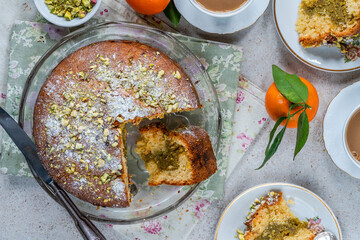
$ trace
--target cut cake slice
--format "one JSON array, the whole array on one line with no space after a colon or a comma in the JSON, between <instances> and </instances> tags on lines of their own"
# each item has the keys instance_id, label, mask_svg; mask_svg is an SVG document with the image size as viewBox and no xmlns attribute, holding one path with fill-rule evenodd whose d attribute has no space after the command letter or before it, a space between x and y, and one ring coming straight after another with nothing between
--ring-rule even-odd
<instances>
[{"instance_id":1,"label":"cut cake slice","mask_svg":"<svg viewBox=\"0 0 360 240\"><path fill-rule=\"evenodd\" d=\"M150 176L148 181L148 185L155 186L162 184L175 185L192 185L200 182L208 178L216 172L217 168L216 160L209 137L205 130L195 126L181 127L172 131L167 130L165 126L161 123L155 123L140 129L141 136L137 143L136 151L144 161L146 167L149 172Z\"/></svg>"},{"instance_id":2,"label":"cut cake slice","mask_svg":"<svg viewBox=\"0 0 360 240\"><path fill-rule=\"evenodd\" d=\"M312 230L308 229L308 223L305 221L300 221L291 211L283 197L282 192L270 192L265 198L255 201L251 208L253 210L245 224L247 227L244 237L245 240L311 240L315 238L315 234Z\"/></svg>"},{"instance_id":3,"label":"cut cake slice","mask_svg":"<svg viewBox=\"0 0 360 240\"><path fill-rule=\"evenodd\" d=\"M298 18L296 24L296 30L299 35L299 42L304 47L315 47L328 43L332 44L342 40L344 38L351 37L357 34L360 28L360 1L354 0L302 0L298 13Z\"/></svg>"}]
</instances>

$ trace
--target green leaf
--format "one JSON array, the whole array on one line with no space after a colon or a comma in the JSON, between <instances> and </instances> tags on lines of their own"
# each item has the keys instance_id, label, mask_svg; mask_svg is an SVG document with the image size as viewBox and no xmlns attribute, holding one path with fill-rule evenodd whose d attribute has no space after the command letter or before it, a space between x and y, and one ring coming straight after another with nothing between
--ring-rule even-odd
<instances>
[{"instance_id":1,"label":"green leaf","mask_svg":"<svg viewBox=\"0 0 360 240\"><path fill-rule=\"evenodd\" d=\"M282 122L288 118L285 115L284 117L280 117L276 122L271 132L270 133L269 141L265 151L265 156L268 153L270 145L272 141L276 131L277 131L277 129Z\"/></svg>"},{"instance_id":2,"label":"green leaf","mask_svg":"<svg viewBox=\"0 0 360 240\"><path fill-rule=\"evenodd\" d=\"M176 28L178 26L181 16L180 12L177 9L173 1L173 0L170 1L170 2L164 11L163 11L164 13L167 17L173 24Z\"/></svg>"},{"instance_id":3,"label":"green leaf","mask_svg":"<svg viewBox=\"0 0 360 240\"><path fill-rule=\"evenodd\" d=\"M281 142L283 137L286 130L286 129L288 122L289 118L282 130L278 133L273 142L266 153L265 152L265 157L261 166L256 169L257 170L261 169L273 155L274 155L278 148Z\"/></svg>"},{"instance_id":4,"label":"green leaf","mask_svg":"<svg viewBox=\"0 0 360 240\"><path fill-rule=\"evenodd\" d=\"M273 74L273 78L276 86L280 93L286 97L290 102L295 103L306 103L308 96L308 89L307 87L300 79L296 74L289 74L285 72L275 65L273 65L272 68Z\"/></svg>"},{"instance_id":5,"label":"green leaf","mask_svg":"<svg viewBox=\"0 0 360 240\"><path fill-rule=\"evenodd\" d=\"M308 117L305 110L300 114L298 121L297 132L296 147L295 145L294 160L296 156L301 150L305 144L307 140L309 133L309 122Z\"/></svg>"}]
</instances>

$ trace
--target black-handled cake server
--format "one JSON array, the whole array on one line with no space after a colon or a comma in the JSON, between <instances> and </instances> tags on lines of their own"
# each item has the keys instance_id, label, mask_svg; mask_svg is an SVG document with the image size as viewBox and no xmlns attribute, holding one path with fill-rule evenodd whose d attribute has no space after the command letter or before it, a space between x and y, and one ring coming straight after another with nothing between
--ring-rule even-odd
<instances>
[{"instance_id":1,"label":"black-handled cake server","mask_svg":"<svg viewBox=\"0 0 360 240\"><path fill-rule=\"evenodd\" d=\"M16 122L4 109L0 107L0 124L8 134L23 154L30 167L30 168L34 175L39 177L43 182L49 185L54 192L57 198L62 204L69 213L74 220L77 227L84 239L89 240L106 240L106 239L91 221L81 214L79 210L69 197L52 179L47 172L43 166L37 153L35 145L32 141L19 125Z\"/></svg>"}]
</instances>

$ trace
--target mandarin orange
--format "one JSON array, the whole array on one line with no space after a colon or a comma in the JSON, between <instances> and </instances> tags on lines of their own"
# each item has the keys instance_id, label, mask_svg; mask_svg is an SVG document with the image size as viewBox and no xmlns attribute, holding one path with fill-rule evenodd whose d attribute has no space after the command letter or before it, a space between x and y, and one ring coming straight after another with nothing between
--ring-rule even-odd
<instances>
[{"instance_id":1,"label":"mandarin orange","mask_svg":"<svg viewBox=\"0 0 360 240\"><path fill-rule=\"evenodd\" d=\"M271 118L276 122L280 117L287 116L289 112L290 106L292 103L283 96L279 91L274 82L268 90L265 97L265 106L268 113ZM300 80L307 86L308 90L308 98L306 103L311 107L306 110L307 115L310 122L315 116L317 112L319 105L319 98L316 90L314 86L308 81L300 76ZM290 119L287 128L296 128L297 126L299 116L302 112L299 112ZM296 107L290 111L290 115L296 112L302 107ZM284 120L281 125L284 126L287 120Z\"/></svg>"},{"instance_id":2,"label":"mandarin orange","mask_svg":"<svg viewBox=\"0 0 360 240\"><path fill-rule=\"evenodd\" d=\"M170 1L171 0L126 0L129 5L137 12L146 15L153 15L157 14L161 12L166 8Z\"/></svg>"}]
</instances>

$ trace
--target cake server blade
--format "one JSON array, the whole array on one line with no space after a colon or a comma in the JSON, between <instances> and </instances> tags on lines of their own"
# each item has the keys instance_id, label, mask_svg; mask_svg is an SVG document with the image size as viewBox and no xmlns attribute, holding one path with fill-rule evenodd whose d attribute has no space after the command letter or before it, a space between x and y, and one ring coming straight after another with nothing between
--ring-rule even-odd
<instances>
[{"instance_id":1,"label":"cake server blade","mask_svg":"<svg viewBox=\"0 0 360 240\"><path fill-rule=\"evenodd\" d=\"M52 180L51 178L43 166L37 154L36 148L33 142L24 131L6 111L2 108L0 108L0 123L4 129L19 149L25 157L30 166L32 171L34 175L40 178L48 185Z\"/></svg>"},{"instance_id":2,"label":"cake server blade","mask_svg":"<svg viewBox=\"0 0 360 240\"><path fill-rule=\"evenodd\" d=\"M89 240L106 240L106 239L91 221L84 216L82 214L66 193L54 182L43 166L37 154L36 146L24 131L10 115L0 106L0 124L4 129L25 157L31 170L35 177L38 177L47 184L49 185L54 192L57 198L68 212L74 220L77 227L84 239Z\"/></svg>"}]
</instances>

